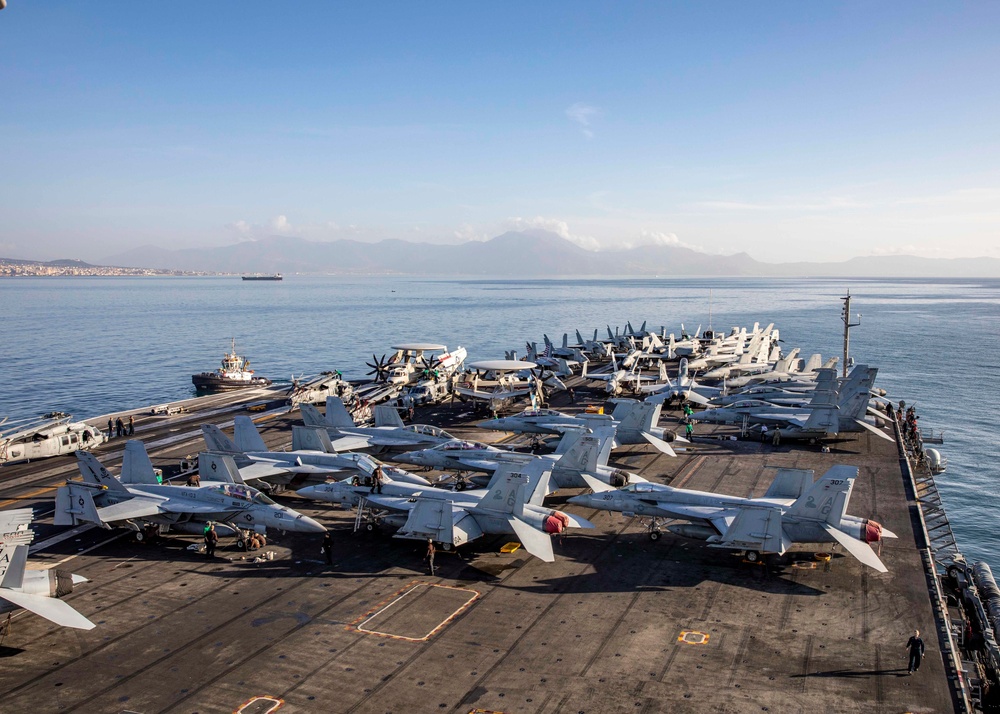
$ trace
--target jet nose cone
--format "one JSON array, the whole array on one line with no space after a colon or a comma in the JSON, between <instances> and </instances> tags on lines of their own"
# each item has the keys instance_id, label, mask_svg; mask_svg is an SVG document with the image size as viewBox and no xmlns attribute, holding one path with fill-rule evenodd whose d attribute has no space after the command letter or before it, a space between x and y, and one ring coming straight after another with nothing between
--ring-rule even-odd
<instances>
[{"instance_id":1,"label":"jet nose cone","mask_svg":"<svg viewBox=\"0 0 1000 714\"><path fill-rule=\"evenodd\" d=\"M299 532L312 533L319 533L326 532L326 528L316 521L304 515L300 515L295 519L296 528Z\"/></svg>"},{"instance_id":2,"label":"jet nose cone","mask_svg":"<svg viewBox=\"0 0 1000 714\"><path fill-rule=\"evenodd\" d=\"M307 487L301 488L296 491L297 494L307 498L317 498L317 486L309 486Z\"/></svg>"},{"instance_id":3,"label":"jet nose cone","mask_svg":"<svg viewBox=\"0 0 1000 714\"><path fill-rule=\"evenodd\" d=\"M592 503L592 494L580 494L582 495L573 496L568 499L568 502L572 504L584 506L590 506Z\"/></svg>"},{"instance_id":4,"label":"jet nose cone","mask_svg":"<svg viewBox=\"0 0 1000 714\"><path fill-rule=\"evenodd\" d=\"M501 419L491 419L489 420L485 420L477 423L476 426L488 429L496 427L501 425Z\"/></svg>"}]
</instances>

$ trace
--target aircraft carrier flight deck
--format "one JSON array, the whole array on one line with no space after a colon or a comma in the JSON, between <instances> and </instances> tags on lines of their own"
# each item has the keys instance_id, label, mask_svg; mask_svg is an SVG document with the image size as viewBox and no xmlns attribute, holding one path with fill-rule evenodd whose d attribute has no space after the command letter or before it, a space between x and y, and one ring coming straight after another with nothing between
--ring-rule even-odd
<instances>
[{"instance_id":1,"label":"aircraft carrier flight deck","mask_svg":"<svg viewBox=\"0 0 1000 714\"><path fill-rule=\"evenodd\" d=\"M860 468L848 513L877 520L899 537L881 544L885 575L863 565L839 548L798 545L769 564L750 563L738 554L666 533L655 542L640 519L566 504L579 490L559 491L546 502L593 521L595 530L574 529L555 539L555 562L547 563L506 545L516 537L489 537L453 552L437 551L435 576L428 575L423 543L355 529L355 513L284 492L276 499L319 521L333 532L333 568L320 555L321 535L274 534L260 551L242 552L224 538L214 559L188 548L202 539L171 533L155 543L136 543L124 530L52 527L54 488L80 475L73 455L0 468L0 508L33 507L37 518L31 564L70 570L89 579L64 599L98 625L91 631L70 630L24 613L14 616L0 652L0 710L12 712L390 712L601 714L612 712L955 712L955 677L945 659L919 512L900 447L865 432L843 436L825 453L816 446L729 440L733 427L698 424L692 444L671 458L646 445L616 449L610 462L655 482L740 496L762 496L778 466L814 470L818 476L837 463ZM249 403L273 398L266 412L252 413L269 448L287 449L299 413L280 406L277 391L250 390L186 401L187 412L168 416L136 411L136 438L144 440L155 465L170 465L205 448L198 425L207 421L228 429ZM457 403L417 409L415 422L441 425L460 437L521 443L525 438L476 429L470 407ZM920 671L908 676L905 643L914 629L922 631L927 649ZM115 439L92 451L112 471L120 465L125 439ZM578 387L576 405L560 394L554 406L574 412L604 396ZM679 412L664 410L661 425L676 424Z\"/></svg>"}]
</instances>

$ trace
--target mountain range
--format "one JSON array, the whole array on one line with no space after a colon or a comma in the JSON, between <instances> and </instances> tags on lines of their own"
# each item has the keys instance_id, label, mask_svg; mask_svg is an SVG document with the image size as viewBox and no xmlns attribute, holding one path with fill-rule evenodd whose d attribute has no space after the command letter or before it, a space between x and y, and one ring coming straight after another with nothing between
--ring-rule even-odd
<instances>
[{"instance_id":1,"label":"mountain range","mask_svg":"<svg viewBox=\"0 0 1000 714\"><path fill-rule=\"evenodd\" d=\"M956 259L930 259L911 256L860 257L834 263L763 263L744 252L725 256L711 255L680 246L650 245L627 249L590 251L553 233L542 231L507 232L488 241L446 245L389 240L373 243L345 240L322 242L278 236L221 247L171 250L148 245L110 256L102 262L114 266L155 268L182 271L239 273L262 272L273 273L459 276L511 276L537 278L567 276L635 275L640 276L883 277L1000 277L1000 260L992 258Z\"/></svg>"}]
</instances>

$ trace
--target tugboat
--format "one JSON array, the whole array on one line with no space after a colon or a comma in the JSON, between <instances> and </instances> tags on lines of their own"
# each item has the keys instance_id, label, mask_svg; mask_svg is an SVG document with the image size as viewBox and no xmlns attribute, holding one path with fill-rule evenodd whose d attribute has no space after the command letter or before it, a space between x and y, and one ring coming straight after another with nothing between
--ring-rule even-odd
<instances>
[{"instance_id":1,"label":"tugboat","mask_svg":"<svg viewBox=\"0 0 1000 714\"><path fill-rule=\"evenodd\" d=\"M222 360L221 368L213 372L203 372L192 376L192 381L198 392L214 392L225 391L255 387L265 387L271 385L271 380L260 377L254 377L254 371L249 369L249 360L237 354L235 347L235 338L233 338L231 352L226 354Z\"/></svg>"}]
</instances>

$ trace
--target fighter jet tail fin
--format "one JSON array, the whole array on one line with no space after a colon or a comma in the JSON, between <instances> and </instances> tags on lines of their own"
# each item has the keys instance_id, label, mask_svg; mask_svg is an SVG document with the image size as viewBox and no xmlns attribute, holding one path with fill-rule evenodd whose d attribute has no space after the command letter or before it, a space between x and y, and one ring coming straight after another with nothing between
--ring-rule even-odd
<instances>
[{"instance_id":1,"label":"fighter jet tail fin","mask_svg":"<svg viewBox=\"0 0 1000 714\"><path fill-rule=\"evenodd\" d=\"M235 416L234 423L234 435L237 448L241 451L246 452L262 452L269 451L256 426L250 417L243 415Z\"/></svg>"},{"instance_id":2,"label":"fighter jet tail fin","mask_svg":"<svg viewBox=\"0 0 1000 714\"><path fill-rule=\"evenodd\" d=\"M121 470L121 483L126 484L157 484L162 482L157 476L150 459L142 442L137 440L130 440L126 443Z\"/></svg>"},{"instance_id":3,"label":"fighter jet tail fin","mask_svg":"<svg viewBox=\"0 0 1000 714\"><path fill-rule=\"evenodd\" d=\"M329 396L326 401L326 408L325 425L337 428L351 428L357 426L354 420L348 412L343 402L339 397Z\"/></svg>"},{"instance_id":4,"label":"fighter jet tail fin","mask_svg":"<svg viewBox=\"0 0 1000 714\"><path fill-rule=\"evenodd\" d=\"M304 403L300 403L299 406L303 421L306 426L315 427L325 426L325 422L323 416L313 404Z\"/></svg>"},{"instance_id":5,"label":"fighter jet tail fin","mask_svg":"<svg viewBox=\"0 0 1000 714\"><path fill-rule=\"evenodd\" d=\"M856 420L864 416L871 397L871 389L878 372L878 368L864 365L857 365L853 369L846 382L841 389L838 403L842 418Z\"/></svg>"},{"instance_id":6,"label":"fighter jet tail fin","mask_svg":"<svg viewBox=\"0 0 1000 714\"><path fill-rule=\"evenodd\" d=\"M774 478L763 497L777 499L799 499L807 489L814 484L814 470L779 468Z\"/></svg>"},{"instance_id":7,"label":"fighter jet tail fin","mask_svg":"<svg viewBox=\"0 0 1000 714\"><path fill-rule=\"evenodd\" d=\"M559 468L576 471L595 471L597 466L602 443L602 440L594 436L577 432L567 432L562 439L573 439L571 445L565 450L556 463Z\"/></svg>"},{"instance_id":8,"label":"fighter jet tail fin","mask_svg":"<svg viewBox=\"0 0 1000 714\"><path fill-rule=\"evenodd\" d=\"M480 500L477 507L493 511L517 515L523 512L523 507L525 500L525 490L528 480L527 476L519 471L522 464L502 463L495 472L488 491Z\"/></svg>"},{"instance_id":9,"label":"fighter jet tail fin","mask_svg":"<svg viewBox=\"0 0 1000 714\"><path fill-rule=\"evenodd\" d=\"M86 485L74 481L70 481L58 488L56 493L55 510L53 517L53 524L59 526L75 526L81 523L92 523L105 528L110 528L103 521L98 512L94 499L94 490Z\"/></svg>"},{"instance_id":10,"label":"fighter jet tail fin","mask_svg":"<svg viewBox=\"0 0 1000 714\"><path fill-rule=\"evenodd\" d=\"M216 481L242 484L244 481L232 456L227 454L207 452L201 452L198 457L199 465L199 476L206 481Z\"/></svg>"},{"instance_id":11,"label":"fighter jet tail fin","mask_svg":"<svg viewBox=\"0 0 1000 714\"><path fill-rule=\"evenodd\" d=\"M77 451L78 466L83 477L83 482L106 487L110 493L116 492L128 494L128 489L103 466L92 453L81 451Z\"/></svg>"},{"instance_id":12,"label":"fighter jet tail fin","mask_svg":"<svg viewBox=\"0 0 1000 714\"><path fill-rule=\"evenodd\" d=\"M855 480L858 474L858 467L838 465L832 467L818 480L807 489L792 505L786 515L794 519L817 521L824 521L833 526L839 525L846 511Z\"/></svg>"},{"instance_id":13,"label":"fighter jet tail fin","mask_svg":"<svg viewBox=\"0 0 1000 714\"><path fill-rule=\"evenodd\" d=\"M210 424L203 424L201 428L207 449L211 451L229 453L237 453L240 451L235 444L218 426Z\"/></svg>"},{"instance_id":14,"label":"fighter jet tail fin","mask_svg":"<svg viewBox=\"0 0 1000 714\"><path fill-rule=\"evenodd\" d=\"M0 574L2 578L0 582L0 589L7 588L20 588L23 582L29 546L25 543L17 545L12 547L5 542L0 547Z\"/></svg>"},{"instance_id":15,"label":"fighter jet tail fin","mask_svg":"<svg viewBox=\"0 0 1000 714\"><path fill-rule=\"evenodd\" d=\"M619 433L638 432L638 433L649 432L657 425L662 408L662 403L648 402L640 402L631 400L623 401L618 404L613 414L614 418L619 421L618 428Z\"/></svg>"},{"instance_id":16,"label":"fighter jet tail fin","mask_svg":"<svg viewBox=\"0 0 1000 714\"><path fill-rule=\"evenodd\" d=\"M393 407L386 405L378 405L373 408L374 416L374 423L375 427L397 427L401 428L405 426L397 410Z\"/></svg>"},{"instance_id":17,"label":"fighter jet tail fin","mask_svg":"<svg viewBox=\"0 0 1000 714\"><path fill-rule=\"evenodd\" d=\"M292 426L292 451L321 451L327 453L337 453L335 448L332 443L329 434L325 428L302 426Z\"/></svg>"}]
</instances>

